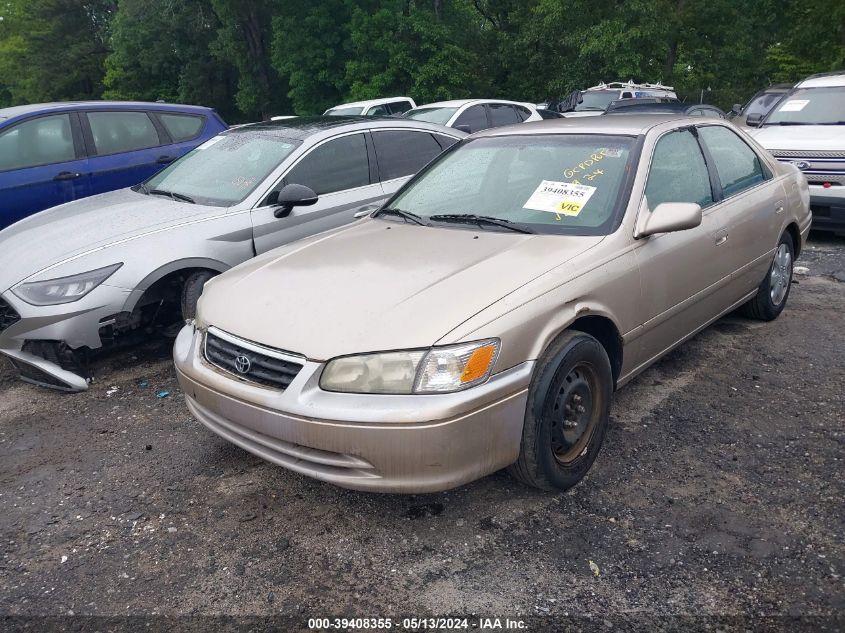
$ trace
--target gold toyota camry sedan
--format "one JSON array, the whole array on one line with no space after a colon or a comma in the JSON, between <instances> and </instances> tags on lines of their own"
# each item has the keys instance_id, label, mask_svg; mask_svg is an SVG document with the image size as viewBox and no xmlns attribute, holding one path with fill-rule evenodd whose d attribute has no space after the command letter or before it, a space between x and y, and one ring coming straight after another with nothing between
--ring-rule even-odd
<instances>
[{"instance_id":1,"label":"gold toyota camry sedan","mask_svg":"<svg viewBox=\"0 0 845 633\"><path fill-rule=\"evenodd\" d=\"M195 317L179 334L173 355L191 413L213 432L260 457L305 475L353 489L411 493L449 489L506 467L522 482L550 491L575 485L595 462L607 429L612 393L665 354L726 313L740 307L749 317L772 321L788 300L794 259L801 253L811 222L807 181L794 166L777 162L750 138L724 121L659 115L558 119L495 129L470 136L439 156L377 211L353 224L268 252L208 282ZM291 182L283 200L291 215L317 198L308 188Z\"/></svg>"}]
</instances>

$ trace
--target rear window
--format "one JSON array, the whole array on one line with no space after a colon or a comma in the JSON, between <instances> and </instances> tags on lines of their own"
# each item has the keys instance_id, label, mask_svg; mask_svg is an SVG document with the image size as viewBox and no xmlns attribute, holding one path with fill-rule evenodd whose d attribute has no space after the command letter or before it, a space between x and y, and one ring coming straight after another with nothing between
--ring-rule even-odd
<instances>
[{"instance_id":1,"label":"rear window","mask_svg":"<svg viewBox=\"0 0 845 633\"><path fill-rule=\"evenodd\" d=\"M175 143L180 142L196 138L200 133L204 124L204 118L200 116L179 114L165 114L163 113L158 115L161 122Z\"/></svg>"},{"instance_id":2,"label":"rear window","mask_svg":"<svg viewBox=\"0 0 845 633\"><path fill-rule=\"evenodd\" d=\"M437 107L427 108L423 107L410 110L403 115L406 118L434 123L442 125L445 125L458 109L455 107Z\"/></svg>"},{"instance_id":3,"label":"rear window","mask_svg":"<svg viewBox=\"0 0 845 633\"><path fill-rule=\"evenodd\" d=\"M89 112L87 116L89 121L97 154L104 155L137 150L156 146L160 144L159 136L151 119L145 112Z\"/></svg>"}]
</instances>

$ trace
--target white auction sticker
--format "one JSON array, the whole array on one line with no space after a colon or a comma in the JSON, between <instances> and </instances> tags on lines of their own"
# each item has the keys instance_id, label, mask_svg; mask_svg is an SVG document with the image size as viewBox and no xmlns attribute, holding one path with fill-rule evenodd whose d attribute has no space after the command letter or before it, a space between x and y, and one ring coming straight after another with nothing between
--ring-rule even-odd
<instances>
[{"instance_id":1,"label":"white auction sticker","mask_svg":"<svg viewBox=\"0 0 845 633\"><path fill-rule=\"evenodd\" d=\"M801 111L809 102L809 100L788 100L784 105L780 107L778 111L783 112L794 112Z\"/></svg>"},{"instance_id":2,"label":"white auction sticker","mask_svg":"<svg viewBox=\"0 0 845 633\"><path fill-rule=\"evenodd\" d=\"M522 208L547 212L574 217L579 215L583 207L594 193L596 191L596 187L570 183L543 180Z\"/></svg>"}]
</instances>

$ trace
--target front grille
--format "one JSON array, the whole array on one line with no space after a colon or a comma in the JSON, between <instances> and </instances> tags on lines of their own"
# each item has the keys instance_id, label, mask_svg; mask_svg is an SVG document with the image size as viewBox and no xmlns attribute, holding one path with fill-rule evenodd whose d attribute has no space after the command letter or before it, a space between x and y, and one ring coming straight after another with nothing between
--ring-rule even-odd
<instances>
[{"instance_id":1,"label":"front grille","mask_svg":"<svg viewBox=\"0 0 845 633\"><path fill-rule=\"evenodd\" d=\"M209 363L239 378L265 386L283 390L287 388L302 368L302 364L290 359L292 355L281 351L274 350L210 329L205 338L205 357Z\"/></svg>"},{"instance_id":2,"label":"front grille","mask_svg":"<svg viewBox=\"0 0 845 633\"><path fill-rule=\"evenodd\" d=\"M770 153L777 158L820 158L845 159L845 152L837 150L830 151L822 150L815 151L809 150L770 150Z\"/></svg>"},{"instance_id":3,"label":"front grille","mask_svg":"<svg viewBox=\"0 0 845 633\"><path fill-rule=\"evenodd\" d=\"M4 299L0 298L0 332L5 330L20 320L20 316Z\"/></svg>"}]
</instances>

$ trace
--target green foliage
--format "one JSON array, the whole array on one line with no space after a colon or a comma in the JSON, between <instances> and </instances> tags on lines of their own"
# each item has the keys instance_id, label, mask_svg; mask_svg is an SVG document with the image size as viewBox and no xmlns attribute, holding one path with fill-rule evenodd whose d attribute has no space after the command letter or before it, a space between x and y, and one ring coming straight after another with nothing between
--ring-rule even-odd
<instances>
[{"instance_id":1,"label":"green foliage","mask_svg":"<svg viewBox=\"0 0 845 633\"><path fill-rule=\"evenodd\" d=\"M826 0L313 0L0 0L0 104L81 98L162 99L215 106L231 123L282 114L313 114L344 101L404 94L421 102L472 96L508 97L525 101L559 96L604 81L631 80L670 83L689 101L705 100L727 108L771 82L794 82L811 73L845 67L845 3Z\"/></svg>"}]
</instances>

